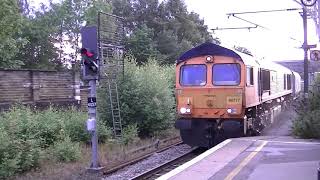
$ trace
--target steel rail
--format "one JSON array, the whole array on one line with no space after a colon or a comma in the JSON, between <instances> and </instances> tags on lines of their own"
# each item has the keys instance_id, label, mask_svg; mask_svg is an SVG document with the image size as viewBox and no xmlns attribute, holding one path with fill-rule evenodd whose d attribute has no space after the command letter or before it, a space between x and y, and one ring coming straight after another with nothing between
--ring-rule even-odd
<instances>
[{"instance_id":1,"label":"steel rail","mask_svg":"<svg viewBox=\"0 0 320 180\"><path fill-rule=\"evenodd\" d=\"M155 153L159 153L164 151L170 148L178 145L183 144L182 140L178 138L181 138L179 137L172 137L174 138L170 138L162 140L162 143L167 143L165 142L171 141L176 139L179 139L179 140L175 142L165 145L164 147L158 148L155 150L141 155L128 161L124 162L120 164L109 168L104 170L103 174L106 175L108 175L116 171L133 164L138 162L149 157ZM133 154L137 152L136 151L143 151L141 150L146 149L149 147L143 147L136 150L135 151L131 153ZM152 145L147 145L150 146L154 146L154 144L150 144Z\"/></svg>"},{"instance_id":2,"label":"steel rail","mask_svg":"<svg viewBox=\"0 0 320 180\"><path fill-rule=\"evenodd\" d=\"M204 152L204 150L196 147L194 148L188 152L168 162L162 164L158 166L143 173L132 178L130 179L133 180L154 179L155 179L168 172L185 163L194 158L200 154Z\"/></svg>"}]
</instances>

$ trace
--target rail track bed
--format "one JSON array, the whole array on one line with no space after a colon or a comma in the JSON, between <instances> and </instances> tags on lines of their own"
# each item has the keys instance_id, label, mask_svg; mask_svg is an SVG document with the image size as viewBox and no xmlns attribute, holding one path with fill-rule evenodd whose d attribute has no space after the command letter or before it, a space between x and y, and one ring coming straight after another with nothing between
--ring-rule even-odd
<instances>
[{"instance_id":1,"label":"rail track bed","mask_svg":"<svg viewBox=\"0 0 320 180\"><path fill-rule=\"evenodd\" d=\"M187 145L182 143L182 144L178 141L175 143L168 143L172 145L168 145L162 147L164 148L158 148L158 150L156 151L152 151L151 153L147 153L146 156L140 157L133 160L129 162L123 163L119 166L108 170L108 172L104 171L104 178L102 179L111 180L116 180L131 179L149 170L159 166L179 157L183 154L185 154L191 150L192 149L191 147Z\"/></svg>"},{"instance_id":2,"label":"rail track bed","mask_svg":"<svg viewBox=\"0 0 320 180\"><path fill-rule=\"evenodd\" d=\"M184 153L184 154L168 162L162 164L137 176L136 176L130 179L133 180L155 179L168 172L185 163L199 155L205 151L204 149L198 148L193 148L188 152Z\"/></svg>"},{"instance_id":3,"label":"rail track bed","mask_svg":"<svg viewBox=\"0 0 320 180\"><path fill-rule=\"evenodd\" d=\"M183 144L183 143L180 138L181 137L171 137L173 138L168 138L163 140L157 141L153 143L146 146L135 149L129 152L128 152L127 156L131 156L133 158L131 158L126 161L124 161L119 164L117 164L108 168L105 168L103 173L106 175L110 174L126 167L127 166L131 165L149 157L155 153L159 153L175 146L177 146Z\"/></svg>"}]
</instances>

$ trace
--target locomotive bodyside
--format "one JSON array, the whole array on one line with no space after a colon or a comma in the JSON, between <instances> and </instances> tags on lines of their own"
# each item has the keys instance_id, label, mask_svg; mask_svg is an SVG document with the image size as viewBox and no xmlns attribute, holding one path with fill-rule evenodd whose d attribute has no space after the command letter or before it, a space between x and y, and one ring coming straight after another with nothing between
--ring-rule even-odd
<instances>
[{"instance_id":1,"label":"locomotive bodyside","mask_svg":"<svg viewBox=\"0 0 320 180\"><path fill-rule=\"evenodd\" d=\"M300 75L296 72L292 72L293 78L293 87L294 99L298 97L300 95L301 89L301 79Z\"/></svg>"},{"instance_id":2,"label":"locomotive bodyside","mask_svg":"<svg viewBox=\"0 0 320 180\"><path fill-rule=\"evenodd\" d=\"M267 60L262 62L260 66L262 74L261 77L260 81L263 85L261 91L261 98L262 103L282 97L285 97L292 94L292 71L287 68L275 63ZM262 77L265 76L267 77Z\"/></svg>"},{"instance_id":3,"label":"locomotive bodyside","mask_svg":"<svg viewBox=\"0 0 320 180\"><path fill-rule=\"evenodd\" d=\"M295 80L294 75L292 71L286 68L271 61L263 60L265 61L256 61L253 57L239 53L243 60L246 67L246 80L247 78L246 87L246 92L245 96L247 100L245 107L247 108L256 106L268 102L272 100L290 95L294 92L293 87L295 87ZM297 82L299 79L297 75ZM301 91L298 88L297 91Z\"/></svg>"}]
</instances>

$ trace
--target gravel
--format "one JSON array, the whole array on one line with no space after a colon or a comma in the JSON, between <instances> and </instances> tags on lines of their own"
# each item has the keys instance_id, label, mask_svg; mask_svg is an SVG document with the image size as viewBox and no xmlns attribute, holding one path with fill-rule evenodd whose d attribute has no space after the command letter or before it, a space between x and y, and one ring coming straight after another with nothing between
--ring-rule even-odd
<instances>
[{"instance_id":1,"label":"gravel","mask_svg":"<svg viewBox=\"0 0 320 180\"><path fill-rule=\"evenodd\" d=\"M103 178L105 180L121 180L130 179L144 172L156 167L173 159L191 150L191 147L187 145L183 144L182 145L178 145L168 149L162 152L153 154L153 155L145 159L134 164L117 171Z\"/></svg>"},{"instance_id":2,"label":"gravel","mask_svg":"<svg viewBox=\"0 0 320 180\"><path fill-rule=\"evenodd\" d=\"M292 107L280 113L276 118L275 122L269 127L263 130L262 135L267 136L291 136L292 132L291 133L292 125L292 124L296 116L296 114Z\"/></svg>"}]
</instances>

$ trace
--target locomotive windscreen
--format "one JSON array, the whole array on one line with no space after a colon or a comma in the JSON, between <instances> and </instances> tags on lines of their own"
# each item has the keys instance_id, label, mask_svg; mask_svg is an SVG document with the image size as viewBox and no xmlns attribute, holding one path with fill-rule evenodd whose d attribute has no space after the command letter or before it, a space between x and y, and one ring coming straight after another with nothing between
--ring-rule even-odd
<instances>
[{"instance_id":1,"label":"locomotive windscreen","mask_svg":"<svg viewBox=\"0 0 320 180\"><path fill-rule=\"evenodd\" d=\"M207 70L206 69L206 65L183 65L182 67L181 65L180 83L181 85L186 86L204 86L206 83L206 74Z\"/></svg>"},{"instance_id":2,"label":"locomotive windscreen","mask_svg":"<svg viewBox=\"0 0 320 180\"><path fill-rule=\"evenodd\" d=\"M238 64L232 63L234 64L216 64L213 66L212 73L213 81L213 85L239 85L240 83L240 65Z\"/></svg>"}]
</instances>

